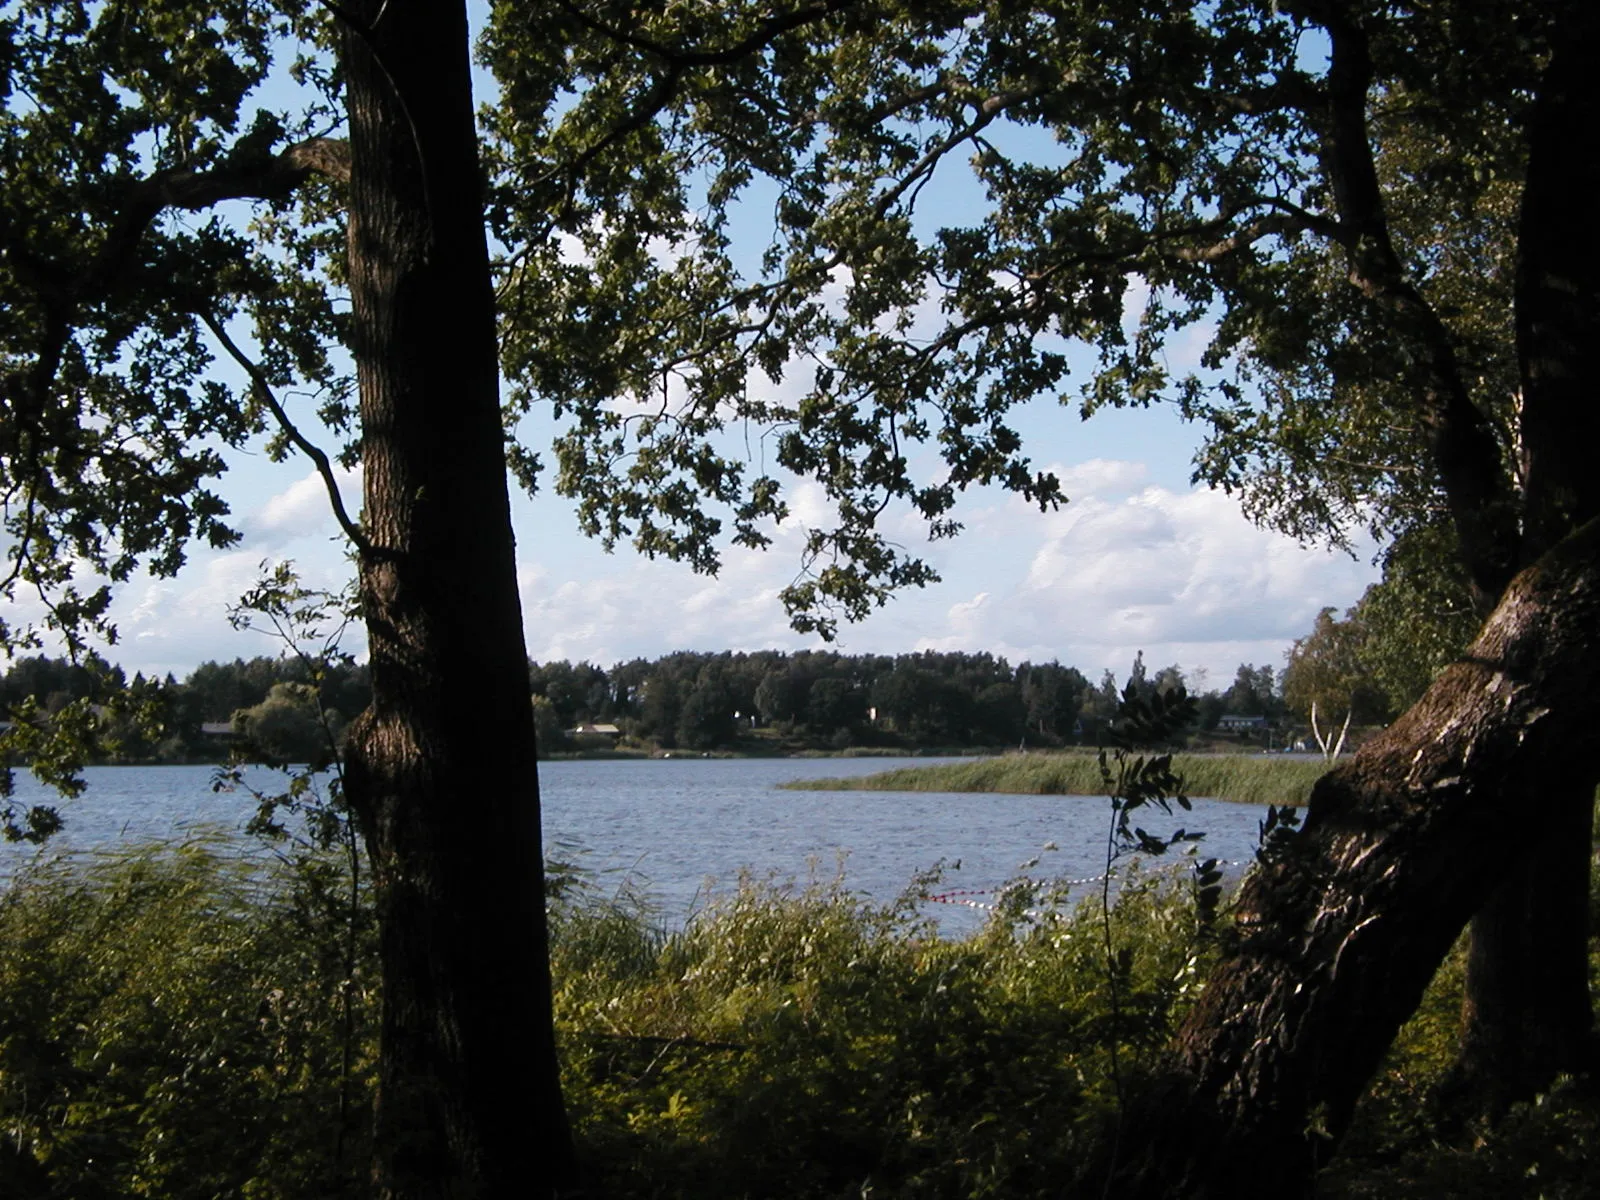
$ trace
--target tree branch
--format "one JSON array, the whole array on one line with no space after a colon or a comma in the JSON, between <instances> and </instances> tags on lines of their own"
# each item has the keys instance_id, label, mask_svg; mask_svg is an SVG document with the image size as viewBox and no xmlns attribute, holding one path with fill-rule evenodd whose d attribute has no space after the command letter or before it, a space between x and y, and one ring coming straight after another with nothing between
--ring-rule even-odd
<instances>
[{"instance_id":1,"label":"tree branch","mask_svg":"<svg viewBox=\"0 0 1600 1200\"><path fill-rule=\"evenodd\" d=\"M1172 253L1175 258L1188 263L1210 264L1225 258L1268 236L1296 233L1311 228L1304 219L1287 214L1261 217L1232 234L1208 245L1181 247Z\"/></svg>"},{"instance_id":2,"label":"tree branch","mask_svg":"<svg viewBox=\"0 0 1600 1200\"><path fill-rule=\"evenodd\" d=\"M1396 318L1415 342L1424 422L1479 606L1486 611L1508 584L1516 566L1520 537L1516 507L1500 447L1488 418L1469 396L1448 328L1406 274L1392 240L1367 125L1367 101L1373 74L1368 34L1336 0L1306 0L1296 8L1323 25L1331 40L1327 117L1321 152L1344 234L1348 280L1365 296Z\"/></svg>"},{"instance_id":3,"label":"tree branch","mask_svg":"<svg viewBox=\"0 0 1600 1200\"><path fill-rule=\"evenodd\" d=\"M855 0L833 0L768 18L746 37L721 50L687 50L668 47L607 24L587 14L569 0L556 0L558 6L589 30L662 60L667 66L624 119L584 149L571 162L554 168L544 176L545 181L564 174L568 182L556 221L564 219L570 210L581 172L605 150L648 124L672 102L685 69L732 64L763 50L782 35L825 18L848 7Z\"/></svg>"},{"instance_id":4,"label":"tree branch","mask_svg":"<svg viewBox=\"0 0 1600 1200\"><path fill-rule=\"evenodd\" d=\"M369 555L373 547L360 528L348 515L327 454L304 436L293 423L274 394L262 369L239 349L216 318L207 311L201 311L197 314L223 347L251 379L253 391L261 402L266 405L285 434L313 463L324 484L336 519L347 536L363 555Z\"/></svg>"},{"instance_id":5,"label":"tree branch","mask_svg":"<svg viewBox=\"0 0 1600 1200\"><path fill-rule=\"evenodd\" d=\"M205 209L228 199L284 201L312 174L320 174L339 182L348 182L350 167L349 144L341 140L316 138L296 143L278 154L269 154L246 139L218 166L204 172L182 167L161 171L133 185L126 202L89 270L73 284L77 295L100 289L125 267L150 224L167 208Z\"/></svg>"},{"instance_id":6,"label":"tree branch","mask_svg":"<svg viewBox=\"0 0 1600 1200\"><path fill-rule=\"evenodd\" d=\"M784 34L826 18L850 6L855 0L833 0L769 17L747 36L730 46L719 50L705 50L674 48L608 24L584 12L570 0L556 0L558 6L591 32L663 60L676 69L732 64L765 48Z\"/></svg>"}]
</instances>

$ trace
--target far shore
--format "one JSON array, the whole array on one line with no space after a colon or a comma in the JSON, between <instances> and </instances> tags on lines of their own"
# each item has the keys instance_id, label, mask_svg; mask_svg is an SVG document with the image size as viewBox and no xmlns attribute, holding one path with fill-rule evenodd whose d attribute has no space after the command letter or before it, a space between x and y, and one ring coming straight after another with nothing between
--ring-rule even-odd
<instances>
[{"instance_id":1,"label":"far shore","mask_svg":"<svg viewBox=\"0 0 1600 1200\"><path fill-rule=\"evenodd\" d=\"M1107 792L1096 754L1070 751L1012 754L959 763L902 768L864 776L796 781L781 786L798 790L853 790L887 792L983 792L1025 794L1100 795ZM1304 806L1316 780L1331 767L1323 758L1260 754L1175 754L1172 767L1186 782L1187 795L1247 804Z\"/></svg>"}]
</instances>

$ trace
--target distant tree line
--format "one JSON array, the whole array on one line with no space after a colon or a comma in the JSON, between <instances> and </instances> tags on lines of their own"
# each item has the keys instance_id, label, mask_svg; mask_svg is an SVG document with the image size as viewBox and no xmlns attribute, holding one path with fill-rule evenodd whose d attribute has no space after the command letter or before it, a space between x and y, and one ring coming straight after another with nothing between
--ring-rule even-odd
<instances>
[{"instance_id":1,"label":"distant tree line","mask_svg":"<svg viewBox=\"0 0 1600 1200\"><path fill-rule=\"evenodd\" d=\"M773 748L1055 747L1095 743L1111 718L1125 681L1149 691L1195 685L1176 664L1150 673L1139 655L1123 684L1108 670L1093 684L1080 670L1054 661L1013 665L989 653L927 651L900 655L850 655L832 651L684 652L601 667L585 662L529 663L541 750L552 753L592 744L573 732L585 725L613 725L634 744L697 752L763 743ZM371 698L365 665L333 662L315 668L294 656L201 663L185 679L127 677L122 668L90 654L77 661L39 656L16 659L0 680L0 711L61 712L68 704L135 696L142 706L142 724L111 710L102 718L108 729L120 721L109 757L123 761L200 761L224 757L233 745L278 761L317 759ZM1281 720L1286 714L1281 675L1271 667L1241 664L1230 686L1199 695L1199 728L1212 731L1227 713Z\"/></svg>"},{"instance_id":2,"label":"distant tree line","mask_svg":"<svg viewBox=\"0 0 1600 1200\"><path fill-rule=\"evenodd\" d=\"M332 662L314 665L297 657L237 659L230 663L204 662L180 682L171 672L163 678L136 673L130 680L122 668L91 652L77 661L40 655L17 658L0 679L0 719L58 715L70 706L88 704L99 712L99 740L104 758L115 761L209 761L226 757L234 745L247 745L255 756L280 761L308 761L324 756L331 735L336 740L350 717L368 707L370 692L366 665Z\"/></svg>"},{"instance_id":3,"label":"distant tree line","mask_svg":"<svg viewBox=\"0 0 1600 1200\"><path fill-rule=\"evenodd\" d=\"M899 655L849 655L831 651L676 653L654 660L636 659L605 670L587 662L532 663L529 677L546 747L565 747L567 732L586 724L613 724L630 737L669 749L702 751L734 744L758 730L805 745L822 747L1055 746L1095 742L1114 714L1122 686L1108 669L1095 685L1081 671L1054 661L1016 665L988 653L926 651ZM1285 713L1277 671L1243 663L1229 688L1201 695L1200 728L1213 730L1225 713L1280 719ZM1191 684L1176 664L1150 674L1139 655L1128 677L1137 689L1163 690Z\"/></svg>"}]
</instances>

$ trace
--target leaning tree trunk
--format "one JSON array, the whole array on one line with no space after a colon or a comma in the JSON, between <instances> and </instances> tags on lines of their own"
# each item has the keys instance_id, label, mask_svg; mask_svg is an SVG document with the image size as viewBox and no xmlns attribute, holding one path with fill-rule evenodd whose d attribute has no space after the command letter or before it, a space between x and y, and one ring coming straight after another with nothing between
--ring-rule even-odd
<instances>
[{"instance_id":1,"label":"leaning tree trunk","mask_svg":"<svg viewBox=\"0 0 1600 1200\"><path fill-rule=\"evenodd\" d=\"M1600 343L1600 240L1593 230L1593 198L1600 189L1600 92L1593 65L1600 50L1600 20L1592 4L1573 5L1562 24L1528 129L1529 161L1518 231L1516 327L1523 395L1524 560L1534 558L1575 527L1600 514L1600 477L1591 460L1600 435L1600 406L1594 402L1593 348ZM1540 813L1549 849L1536 868L1526 867L1498 889L1472 925L1460 1054L1447 1087L1448 1107L1460 1114L1497 1114L1514 1101L1529 1099L1559 1075L1592 1067L1592 1018L1588 974L1588 908L1593 800L1600 770L1588 762L1549 794L1528 793L1525 808Z\"/></svg>"},{"instance_id":2,"label":"leaning tree trunk","mask_svg":"<svg viewBox=\"0 0 1600 1200\"><path fill-rule=\"evenodd\" d=\"M1500 1117L1511 1104L1536 1096L1559 1075L1588 1069L1593 1015L1589 988L1588 920L1594 778L1586 763L1572 780L1558 781L1545 795L1527 795L1521 807L1526 819L1525 836L1537 839L1538 855L1524 860L1473 919L1468 953L1460 1051L1442 1095L1448 1113Z\"/></svg>"},{"instance_id":3,"label":"leaning tree trunk","mask_svg":"<svg viewBox=\"0 0 1600 1200\"><path fill-rule=\"evenodd\" d=\"M336 10L347 25L342 51L351 139L350 240L353 345L359 374L365 494L361 594L369 638L373 702L350 741L348 790L372 855L381 933L382 1001L375 1177L384 1198L552 1196L567 1177L570 1155L553 1046L532 712L517 590L498 395L495 328L470 86L467 25L462 0L377 0Z\"/></svg>"},{"instance_id":4,"label":"leaning tree trunk","mask_svg":"<svg viewBox=\"0 0 1600 1200\"><path fill-rule=\"evenodd\" d=\"M1600 669L1600 520L1585 526L1515 580L1464 660L1448 668L1419 703L1354 758L1315 785L1305 828L1285 852L1253 873L1241 892L1234 940L1176 1040L1169 1072L1129 1116L1110 1194L1122 1197L1226 1197L1300 1194L1347 1127L1354 1105L1460 930L1494 890L1543 849L1540 811L1508 811L1504 798L1559 789L1600 742L1592 684Z\"/></svg>"}]
</instances>

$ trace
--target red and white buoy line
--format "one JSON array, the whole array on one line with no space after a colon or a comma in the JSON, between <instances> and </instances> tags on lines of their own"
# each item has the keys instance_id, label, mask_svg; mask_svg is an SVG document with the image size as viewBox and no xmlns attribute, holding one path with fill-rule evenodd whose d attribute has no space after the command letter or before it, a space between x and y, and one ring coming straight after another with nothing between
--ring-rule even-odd
<instances>
[{"instance_id":1,"label":"red and white buoy line","mask_svg":"<svg viewBox=\"0 0 1600 1200\"><path fill-rule=\"evenodd\" d=\"M953 890L929 895L924 898L929 902L964 906L985 911L995 911L999 906L993 903L969 898L984 896L997 896L1018 886L1061 889L1101 883L1108 877L1103 875L1078 879L1058 879L1038 880L1022 877L1005 887L997 889L969 889ZM1249 865L1242 862L1229 860L1216 862L1217 867L1232 867ZM1030 917L1044 915L1040 910L1028 909L1023 912Z\"/></svg>"}]
</instances>

